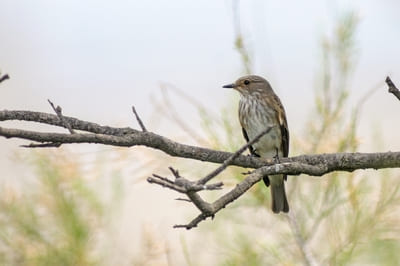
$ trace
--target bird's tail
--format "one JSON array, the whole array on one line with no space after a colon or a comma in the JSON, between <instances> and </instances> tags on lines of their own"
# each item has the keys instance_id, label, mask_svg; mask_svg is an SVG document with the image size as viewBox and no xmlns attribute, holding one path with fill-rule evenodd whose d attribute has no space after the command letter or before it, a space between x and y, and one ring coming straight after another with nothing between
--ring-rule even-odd
<instances>
[{"instance_id":1,"label":"bird's tail","mask_svg":"<svg viewBox=\"0 0 400 266\"><path fill-rule=\"evenodd\" d=\"M271 189L272 207L272 211L275 213L283 212L288 213L289 209L288 203L285 191L284 181L284 177L280 177L280 182L271 182Z\"/></svg>"}]
</instances>

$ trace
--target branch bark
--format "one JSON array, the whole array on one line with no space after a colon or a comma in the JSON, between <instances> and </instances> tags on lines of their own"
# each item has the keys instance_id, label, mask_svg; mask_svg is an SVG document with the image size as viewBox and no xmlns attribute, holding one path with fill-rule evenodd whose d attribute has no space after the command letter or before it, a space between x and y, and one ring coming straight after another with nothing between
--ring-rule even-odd
<instances>
[{"instance_id":1,"label":"branch bark","mask_svg":"<svg viewBox=\"0 0 400 266\"><path fill-rule=\"evenodd\" d=\"M366 153L338 153L294 156L289 158L280 158L279 164L272 160L264 160L257 157L240 155L248 146L253 144L264 134L268 133L271 128L267 129L236 152L232 153L203 148L179 143L157 134L147 131L133 106L132 110L142 130L141 131L127 127L123 128L109 127L67 116L61 115L61 107L56 107L50 102L57 115L30 111L10 111L6 110L0 111L0 121L18 120L29 121L67 128L71 134L50 132L42 132L0 127L0 136L7 138L18 138L33 141L30 145L23 145L23 147L35 148L42 147L58 147L63 144L82 143L91 143L116 146L131 147L140 145L155 149L160 150L172 156L216 163L223 164L206 176L192 181L180 175L178 171L170 167L174 180L154 174L146 180L150 183L154 183L185 194L192 203L200 210L200 214L188 224L177 225L173 227L190 229L197 226L201 221L214 216L217 212L241 196L264 176L279 174L296 175L305 174L313 176L320 176L335 171L346 171L350 172L359 169L369 169L400 168L400 152ZM241 182L234 188L212 203L205 202L198 193L199 191L221 189L223 185L222 182L206 184L229 165L233 165L255 169ZM393 89L397 89L388 76L386 81L389 87L389 91L396 95Z\"/></svg>"},{"instance_id":2,"label":"branch bark","mask_svg":"<svg viewBox=\"0 0 400 266\"><path fill-rule=\"evenodd\" d=\"M0 83L1 83L6 80L10 78L8 74L5 74L1 76L0 79Z\"/></svg>"},{"instance_id":3,"label":"branch bark","mask_svg":"<svg viewBox=\"0 0 400 266\"><path fill-rule=\"evenodd\" d=\"M386 81L386 82L388 86L388 92L393 94L399 101L400 99L400 92L398 88L396 87L392 81L389 76L388 76L385 81Z\"/></svg>"},{"instance_id":4,"label":"branch bark","mask_svg":"<svg viewBox=\"0 0 400 266\"><path fill-rule=\"evenodd\" d=\"M91 143L125 147L144 146L162 151L172 156L176 157L185 158L221 164L234 154L229 152L219 151L206 148L182 144L151 132L143 132L128 127L120 128L106 126L102 126L98 124L77 119L72 117L63 116L73 130L90 132L88 133L76 132L72 134L48 132L42 132L0 127L0 136L8 138L17 138L34 141L41 143L60 143L64 144L81 143ZM280 170L276 172L297 175L303 173L318 176L337 170L346 171L353 171L357 169L364 169L371 168L375 169L400 167L400 152L385 152L383 153L339 153L295 156L288 158L280 158ZM0 121L19 120L36 122L61 127L65 127L64 123L56 115L45 113L29 111L12 111L4 110L0 112ZM239 155L228 164L249 168L259 168L266 165L270 165L274 164L274 160L263 160L259 158L250 156Z\"/></svg>"}]
</instances>

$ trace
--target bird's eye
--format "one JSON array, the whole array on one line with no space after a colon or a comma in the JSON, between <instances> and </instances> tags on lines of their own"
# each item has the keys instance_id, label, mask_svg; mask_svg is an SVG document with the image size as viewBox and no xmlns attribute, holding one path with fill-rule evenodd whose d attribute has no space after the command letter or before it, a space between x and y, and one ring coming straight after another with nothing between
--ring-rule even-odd
<instances>
[{"instance_id":1,"label":"bird's eye","mask_svg":"<svg viewBox=\"0 0 400 266\"><path fill-rule=\"evenodd\" d=\"M247 85L251 82L248 80L244 80L244 84Z\"/></svg>"}]
</instances>

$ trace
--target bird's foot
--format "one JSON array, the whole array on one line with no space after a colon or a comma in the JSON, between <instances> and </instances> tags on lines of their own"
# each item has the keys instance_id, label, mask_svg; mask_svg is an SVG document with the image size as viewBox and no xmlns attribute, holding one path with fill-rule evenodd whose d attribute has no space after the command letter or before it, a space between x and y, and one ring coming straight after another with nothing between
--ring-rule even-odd
<instances>
[{"instance_id":1,"label":"bird's foot","mask_svg":"<svg viewBox=\"0 0 400 266\"><path fill-rule=\"evenodd\" d=\"M275 164L280 164L281 162L280 161L279 152L278 154L278 149L276 149L276 154L273 158L275 162Z\"/></svg>"}]
</instances>

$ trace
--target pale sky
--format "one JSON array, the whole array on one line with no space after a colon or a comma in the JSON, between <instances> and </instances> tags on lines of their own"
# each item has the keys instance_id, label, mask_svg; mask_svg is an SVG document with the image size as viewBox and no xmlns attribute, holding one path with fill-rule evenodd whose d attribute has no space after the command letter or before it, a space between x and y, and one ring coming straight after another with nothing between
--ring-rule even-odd
<instances>
[{"instance_id":1,"label":"pale sky","mask_svg":"<svg viewBox=\"0 0 400 266\"><path fill-rule=\"evenodd\" d=\"M145 119L154 110L149 96L158 96L160 82L169 82L218 112L224 106L233 92L224 90L220 86L236 79L243 73L240 58L234 47L232 6L230 1L55 1L48 0L26 1L1 0L0 19L0 69L12 78L1 86L0 108L15 109L31 109L41 111L51 111L47 102L48 98L64 108L64 113L103 123L117 122L124 124L132 122L130 106L135 105ZM361 94L390 74L395 82L400 83L400 30L399 5L397 1L319 1L310 0L301 2L273 1L244 1L240 2L242 31L250 51L254 58L254 72L267 78L281 98L286 107L290 125L295 128L303 126L299 122L309 113L315 82L315 75L320 63L319 43L322 36L330 33L333 23L342 12L353 8L361 19L357 36L357 68L352 82L354 94ZM374 101L381 105L398 107L396 102L382 91ZM378 116L393 113L394 109L380 111ZM185 114L195 116L197 112L182 110Z\"/></svg>"}]
</instances>

